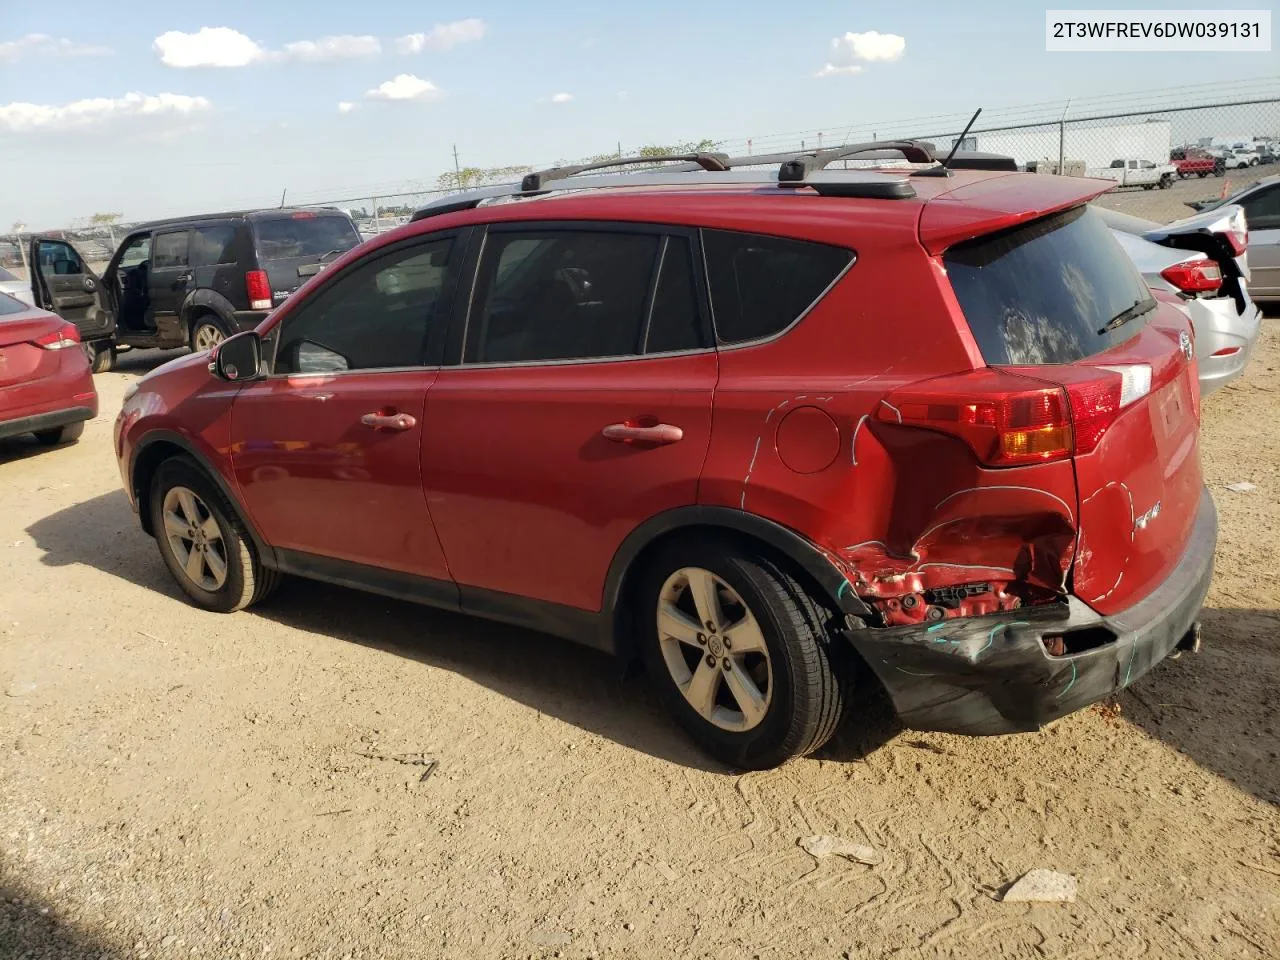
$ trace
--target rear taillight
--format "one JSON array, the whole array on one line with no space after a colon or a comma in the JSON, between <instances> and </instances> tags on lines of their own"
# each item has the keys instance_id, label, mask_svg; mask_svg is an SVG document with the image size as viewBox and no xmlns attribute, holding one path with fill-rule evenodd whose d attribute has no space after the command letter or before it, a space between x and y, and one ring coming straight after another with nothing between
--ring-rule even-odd
<instances>
[{"instance_id":1,"label":"rear taillight","mask_svg":"<svg viewBox=\"0 0 1280 960\"><path fill-rule=\"evenodd\" d=\"M270 310L272 306L272 299L269 279L265 271L259 270L246 271L245 278L247 296L252 310Z\"/></svg>"},{"instance_id":2,"label":"rear taillight","mask_svg":"<svg viewBox=\"0 0 1280 960\"><path fill-rule=\"evenodd\" d=\"M1194 259L1171 265L1161 272L1161 276L1184 293L1199 293L1219 290L1223 282L1221 270L1217 263L1208 259Z\"/></svg>"},{"instance_id":3,"label":"rear taillight","mask_svg":"<svg viewBox=\"0 0 1280 960\"><path fill-rule=\"evenodd\" d=\"M1061 387L1025 376L989 369L914 384L893 393L880 405L877 416L880 421L932 430L964 439L981 462L994 468L1059 460L1091 452L1123 409L1150 391L1152 369L1144 364L1130 366L1077 368Z\"/></svg>"},{"instance_id":4,"label":"rear taillight","mask_svg":"<svg viewBox=\"0 0 1280 960\"><path fill-rule=\"evenodd\" d=\"M58 330L37 338L33 342L38 346L47 350L57 350L80 346L81 341L77 329L74 325L68 323L61 326Z\"/></svg>"}]
</instances>

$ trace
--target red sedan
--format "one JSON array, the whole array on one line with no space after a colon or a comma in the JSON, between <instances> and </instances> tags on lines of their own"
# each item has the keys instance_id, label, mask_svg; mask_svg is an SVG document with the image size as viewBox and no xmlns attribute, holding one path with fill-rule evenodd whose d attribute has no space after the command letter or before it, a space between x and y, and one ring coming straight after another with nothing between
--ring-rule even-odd
<instances>
[{"instance_id":1,"label":"red sedan","mask_svg":"<svg viewBox=\"0 0 1280 960\"><path fill-rule=\"evenodd\" d=\"M5 294L0 294L0 439L31 433L41 442L50 445L77 440L82 434L85 422L98 413L98 398L87 361L75 326L53 314L29 306Z\"/></svg>"}]
</instances>

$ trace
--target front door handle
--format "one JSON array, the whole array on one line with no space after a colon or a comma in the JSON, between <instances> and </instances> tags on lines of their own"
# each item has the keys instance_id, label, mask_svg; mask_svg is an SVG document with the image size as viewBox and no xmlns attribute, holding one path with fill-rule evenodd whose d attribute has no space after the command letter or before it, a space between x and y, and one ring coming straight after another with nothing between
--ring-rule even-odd
<instances>
[{"instance_id":1,"label":"front door handle","mask_svg":"<svg viewBox=\"0 0 1280 960\"><path fill-rule=\"evenodd\" d=\"M680 441L683 437L683 430L678 426L661 423L646 425L625 422L607 425L602 431L603 436L614 441L626 443L670 444Z\"/></svg>"},{"instance_id":2,"label":"front door handle","mask_svg":"<svg viewBox=\"0 0 1280 960\"><path fill-rule=\"evenodd\" d=\"M406 413L385 414L381 413L369 413L361 416L360 421L363 425L376 429L386 429L402 431L413 428L417 423L416 418Z\"/></svg>"}]
</instances>

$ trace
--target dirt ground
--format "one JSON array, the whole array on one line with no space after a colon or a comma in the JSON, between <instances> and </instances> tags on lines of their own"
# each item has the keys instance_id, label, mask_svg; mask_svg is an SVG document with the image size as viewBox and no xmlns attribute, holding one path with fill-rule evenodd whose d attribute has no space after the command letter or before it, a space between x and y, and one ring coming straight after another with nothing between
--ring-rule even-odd
<instances>
[{"instance_id":1,"label":"dirt ground","mask_svg":"<svg viewBox=\"0 0 1280 960\"><path fill-rule=\"evenodd\" d=\"M156 355L122 356L122 371L98 377L103 412L76 446L40 451L32 442L0 441L0 957L414 958L437 957L844 957L1255 958L1280 956L1280 590L1274 558L1280 553L1280 327L1270 319L1248 376L1204 403L1203 459L1222 520L1217 573L1204 615L1204 652L1162 664L1115 702L1068 717L1037 734L979 740L901 731L877 702L862 703L823 754L768 773L739 774L706 761L659 710L644 678L624 680L607 657L543 636L298 580L252 611L224 617L188 607L128 508L110 448L111 421L126 386ZM1001 903L1006 884L1034 867L1068 872L1080 881L1075 904ZM827 833L874 846L884 858L876 867L809 856L796 840ZM429 779L413 759L424 752L438 761ZM1224 489L1240 479L1257 484L1248 494Z\"/></svg>"}]
</instances>

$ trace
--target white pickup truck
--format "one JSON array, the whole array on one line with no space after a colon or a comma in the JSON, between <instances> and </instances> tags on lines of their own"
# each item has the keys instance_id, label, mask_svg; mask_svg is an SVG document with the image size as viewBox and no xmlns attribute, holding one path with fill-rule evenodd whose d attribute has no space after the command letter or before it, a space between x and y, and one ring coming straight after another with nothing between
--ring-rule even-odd
<instances>
[{"instance_id":1,"label":"white pickup truck","mask_svg":"<svg viewBox=\"0 0 1280 960\"><path fill-rule=\"evenodd\" d=\"M1098 178L1115 180L1120 186L1141 186L1145 189L1168 188L1178 178L1177 167L1172 164L1157 164L1148 160L1138 159L1116 159L1106 168L1089 171L1089 175Z\"/></svg>"}]
</instances>

